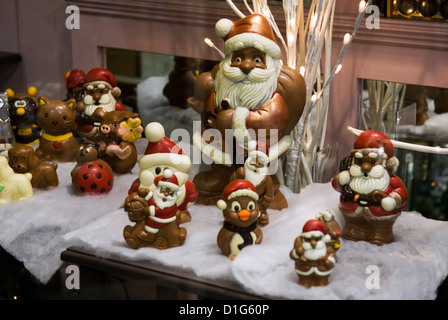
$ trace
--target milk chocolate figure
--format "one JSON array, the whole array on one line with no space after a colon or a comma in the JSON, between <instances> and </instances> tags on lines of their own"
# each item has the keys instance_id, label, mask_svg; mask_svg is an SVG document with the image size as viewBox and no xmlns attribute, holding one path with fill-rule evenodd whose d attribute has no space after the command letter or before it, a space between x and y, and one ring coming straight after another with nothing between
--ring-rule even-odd
<instances>
[{"instance_id":1,"label":"milk chocolate figure","mask_svg":"<svg viewBox=\"0 0 448 320\"><path fill-rule=\"evenodd\" d=\"M407 198L407 191L402 181L393 173L398 165L398 160L394 155L394 149L391 141L387 136L377 131L367 130L359 135L354 144L354 148L349 156L341 162L340 172L333 178L332 183L334 189L341 193L339 208L346 222L343 232L343 238L356 241L362 240L379 245L390 243L394 241L393 226L396 220L400 215L405 205Z\"/></svg>"},{"instance_id":2,"label":"milk chocolate figure","mask_svg":"<svg viewBox=\"0 0 448 320\"><path fill-rule=\"evenodd\" d=\"M38 108L37 95L37 89L34 87L29 87L26 93L17 93L11 89L7 89L6 92L8 97L10 120L16 142L20 144L38 144L41 130L37 120L37 112Z\"/></svg>"},{"instance_id":3,"label":"milk chocolate figure","mask_svg":"<svg viewBox=\"0 0 448 320\"><path fill-rule=\"evenodd\" d=\"M316 220L309 220L303 227L301 235L295 239L293 248L290 253L290 258L295 261L295 270L299 278L298 283L306 287L319 286L324 286L328 285L330 276L337 260L336 255L331 245L328 245L331 239L323 222Z\"/></svg>"},{"instance_id":4,"label":"milk chocolate figure","mask_svg":"<svg viewBox=\"0 0 448 320\"><path fill-rule=\"evenodd\" d=\"M131 248L136 249L143 247L153 247L161 250L183 245L187 235L187 229L179 226L180 222L180 213L186 209L176 204L179 187L177 176L170 170L166 169L163 174L155 178L156 189L153 192L146 188L139 189L138 191L131 194L125 199L124 209L128 214L130 221L135 222L133 226L129 225L124 228L123 235L125 240Z\"/></svg>"},{"instance_id":5,"label":"milk chocolate figure","mask_svg":"<svg viewBox=\"0 0 448 320\"><path fill-rule=\"evenodd\" d=\"M252 183L246 180L240 179L232 182L225 188L222 199L218 201L217 205L219 209L223 210L224 221L223 226L219 232L217 238L217 243L223 254L233 260L242 249L248 245L259 244L262 242L263 234L258 222L259 213L258 202L258 195Z\"/></svg>"},{"instance_id":6,"label":"milk chocolate figure","mask_svg":"<svg viewBox=\"0 0 448 320\"><path fill-rule=\"evenodd\" d=\"M74 129L75 121L75 114L73 109L76 102L75 99L70 99L66 101L50 100L44 96L39 96L38 99L39 107L37 115L37 119L39 124L42 129L39 146L36 150L36 155L40 158L46 158L47 156L52 160L63 162L70 162L74 160L74 153L77 143L72 131Z\"/></svg>"},{"instance_id":7,"label":"milk chocolate figure","mask_svg":"<svg viewBox=\"0 0 448 320\"><path fill-rule=\"evenodd\" d=\"M262 15L254 14L235 22L222 18L215 26L216 33L225 40L224 47L225 59L211 71L201 74L196 81L194 96L188 99L189 105L202 115L202 125L201 132L195 132L193 142L202 152L214 161L210 171L197 173L193 181L198 189L199 196L198 203L212 205L216 203L225 187L230 182L228 178L236 168L236 159L228 156L230 150L238 144L247 149L247 140L258 140L259 129L266 133L266 141L270 149L275 148L280 156L290 148L292 142L290 134L300 118L305 104L306 88L304 80L298 71L281 64L281 51L267 20ZM286 200L277 187L275 197L269 208L279 210L287 206ZM202 135L205 129L218 129L222 139L209 140ZM226 140L226 129L231 129L234 136ZM278 180L273 176L274 183L278 186ZM274 142L269 141L275 136Z\"/></svg>"},{"instance_id":8,"label":"milk chocolate figure","mask_svg":"<svg viewBox=\"0 0 448 320\"><path fill-rule=\"evenodd\" d=\"M25 174L30 172L32 176L31 183L34 188L49 190L58 186L59 180L57 173L58 163L54 162L50 163L41 161L41 159L36 156L33 147L26 145L18 145L8 150L8 159L10 167L17 173Z\"/></svg>"}]
</instances>

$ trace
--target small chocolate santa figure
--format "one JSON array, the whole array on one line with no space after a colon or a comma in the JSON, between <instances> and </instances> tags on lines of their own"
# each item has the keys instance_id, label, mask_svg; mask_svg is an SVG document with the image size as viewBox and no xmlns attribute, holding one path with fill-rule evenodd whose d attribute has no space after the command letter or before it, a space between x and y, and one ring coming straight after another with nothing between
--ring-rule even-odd
<instances>
[{"instance_id":1,"label":"small chocolate santa figure","mask_svg":"<svg viewBox=\"0 0 448 320\"><path fill-rule=\"evenodd\" d=\"M263 234L257 220L259 216L258 195L253 184L249 181L243 179L233 180L224 190L223 197L217 203L218 208L223 210L224 221L222 227L217 236L217 243L223 254L233 260L242 249L248 245L259 244L262 242Z\"/></svg>"},{"instance_id":2,"label":"small chocolate santa figure","mask_svg":"<svg viewBox=\"0 0 448 320\"><path fill-rule=\"evenodd\" d=\"M332 183L334 189L341 193L339 208L346 222L343 232L343 238L356 241L362 240L379 245L390 243L394 241L393 225L403 210L407 197L407 191L402 181L393 173L398 166L398 160L394 155L394 149L392 143L388 137L382 133L370 129L360 134L356 140L351 154L341 161L340 172L333 178Z\"/></svg>"},{"instance_id":3,"label":"small chocolate santa figure","mask_svg":"<svg viewBox=\"0 0 448 320\"><path fill-rule=\"evenodd\" d=\"M176 203L179 186L177 178L170 169L165 169L163 175L155 177L155 184L156 188L153 192L148 189L141 189L127 197L125 201L125 211L128 211L130 221L137 222L135 226L125 226L123 234L126 241L132 248L137 249L141 247L153 247L159 249L165 249L182 245L186 238L187 232L185 228L179 228L178 215L182 209L178 207Z\"/></svg>"},{"instance_id":4,"label":"small chocolate santa figure","mask_svg":"<svg viewBox=\"0 0 448 320\"><path fill-rule=\"evenodd\" d=\"M268 149L267 144L262 142L257 142L253 140L248 143L248 153L244 165L236 170L234 174L232 175L231 180L240 179L244 179L252 182L259 196L258 204L260 212L260 216L258 220L259 225L263 227L269 223L269 218L267 210L274 199L275 186L272 178L268 171L269 171L270 156Z\"/></svg>"},{"instance_id":5,"label":"small chocolate santa figure","mask_svg":"<svg viewBox=\"0 0 448 320\"><path fill-rule=\"evenodd\" d=\"M123 104L116 100L121 94L121 89L117 86L117 82L113 74L108 70L101 68L94 68L89 71L85 77L82 89L82 100L78 101L75 109L77 117L78 133L80 136L96 142L100 141L101 137L98 133L98 127L94 125L96 121L92 116L97 108L102 108L107 112L116 110L123 111L127 111Z\"/></svg>"},{"instance_id":6,"label":"small chocolate santa figure","mask_svg":"<svg viewBox=\"0 0 448 320\"><path fill-rule=\"evenodd\" d=\"M327 229L323 222L318 220L313 219L306 222L303 227L301 235L294 240L294 247L290 253L290 258L295 261L295 270L299 278L299 284L306 287L319 286L324 286L328 285L330 276L337 260L335 252L331 244L329 244L331 240L331 236L327 233Z\"/></svg>"}]
</instances>

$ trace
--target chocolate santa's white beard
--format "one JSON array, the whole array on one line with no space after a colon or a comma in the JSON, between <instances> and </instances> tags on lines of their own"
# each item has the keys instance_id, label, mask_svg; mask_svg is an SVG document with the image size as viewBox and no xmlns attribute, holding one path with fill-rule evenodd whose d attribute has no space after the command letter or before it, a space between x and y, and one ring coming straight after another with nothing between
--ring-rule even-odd
<instances>
[{"instance_id":1,"label":"chocolate santa's white beard","mask_svg":"<svg viewBox=\"0 0 448 320\"><path fill-rule=\"evenodd\" d=\"M305 251L304 252L304 256L309 260L313 260L313 261L317 260L321 257L326 255L326 245L324 241L320 239L320 242L319 240L314 248L313 248L309 242L303 242L302 246Z\"/></svg>"},{"instance_id":2,"label":"chocolate santa's white beard","mask_svg":"<svg viewBox=\"0 0 448 320\"><path fill-rule=\"evenodd\" d=\"M381 165L377 165L373 167L366 177L362 171L359 165L352 164L349 170L349 172L352 178L349 184L350 188L354 191L360 194L369 194L375 190L385 191L389 185L390 181L390 176L386 169Z\"/></svg>"},{"instance_id":3,"label":"chocolate santa's white beard","mask_svg":"<svg viewBox=\"0 0 448 320\"><path fill-rule=\"evenodd\" d=\"M232 109L239 107L244 107L251 110L255 110L263 106L271 99L273 94L277 88L277 79L281 70L281 65L280 60L276 60L266 54L267 69L255 68L247 75L242 72L240 68L230 66L231 60L230 56L221 62L219 71L217 73L215 79L216 103L219 108L223 100L227 101Z\"/></svg>"},{"instance_id":4,"label":"chocolate santa's white beard","mask_svg":"<svg viewBox=\"0 0 448 320\"><path fill-rule=\"evenodd\" d=\"M162 209L171 207L175 205L176 203L176 197L174 196L166 196L162 193L161 193L159 189L155 189L153 195L155 203L156 204L158 208ZM166 199L165 200L165 201L162 200Z\"/></svg>"},{"instance_id":5,"label":"chocolate santa's white beard","mask_svg":"<svg viewBox=\"0 0 448 320\"><path fill-rule=\"evenodd\" d=\"M90 95L86 95L83 100L85 105L85 113L89 116L93 114L95 110L99 107L102 107L106 112L114 111L116 102L115 98L109 93L102 95L98 105L96 105L94 100L92 96Z\"/></svg>"},{"instance_id":6,"label":"chocolate santa's white beard","mask_svg":"<svg viewBox=\"0 0 448 320\"><path fill-rule=\"evenodd\" d=\"M258 168L248 163L245 163L245 179L251 182L255 186L256 186L261 183L268 173L268 167L266 167Z\"/></svg>"}]
</instances>

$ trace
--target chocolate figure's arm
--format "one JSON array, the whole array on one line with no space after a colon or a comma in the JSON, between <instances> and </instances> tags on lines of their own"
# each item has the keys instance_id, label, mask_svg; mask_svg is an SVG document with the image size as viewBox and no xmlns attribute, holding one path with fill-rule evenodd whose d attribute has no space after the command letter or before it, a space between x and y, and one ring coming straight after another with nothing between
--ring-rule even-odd
<instances>
[{"instance_id":1,"label":"chocolate figure's arm","mask_svg":"<svg viewBox=\"0 0 448 320\"><path fill-rule=\"evenodd\" d=\"M214 79L216 74L219 69L219 63L209 72L205 72L199 75L196 81L194 91L194 96L187 99L187 104L197 112L201 115L204 110L204 103L208 98L215 90L215 84Z\"/></svg>"},{"instance_id":2,"label":"chocolate figure's arm","mask_svg":"<svg viewBox=\"0 0 448 320\"><path fill-rule=\"evenodd\" d=\"M281 72L278 79L278 84L277 91L284 99L289 110L289 117L288 122L284 130L285 134L289 134L293 129L299 120L302 114L305 105L306 99L306 85L304 80L301 74L296 70L283 65Z\"/></svg>"}]
</instances>

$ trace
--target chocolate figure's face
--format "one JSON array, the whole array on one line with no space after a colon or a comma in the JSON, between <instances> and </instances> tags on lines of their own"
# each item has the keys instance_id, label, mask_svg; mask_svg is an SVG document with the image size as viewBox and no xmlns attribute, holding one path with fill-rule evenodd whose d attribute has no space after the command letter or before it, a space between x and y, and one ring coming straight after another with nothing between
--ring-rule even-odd
<instances>
[{"instance_id":1,"label":"chocolate figure's face","mask_svg":"<svg viewBox=\"0 0 448 320\"><path fill-rule=\"evenodd\" d=\"M257 201L250 197L244 196L240 196L226 201L227 206L223 213L225 220L235 225L242 227L247 227L254 223L258 219L259 215L259 210L258 206Z\"/></svg>"},{"instance_id":2,"label":"chocolate figure's face","mask_svg":"<svg viewBox=\"0 0 448 320\"><path fill-rule=\"evenodd\" d=\"M278 77L282 68L281 61L272 57L258 49L253 47L236 49L221 62L215 78L215 82L216 104L219 109L225 109L242 107L254 110L266 104L270 100L278 85Z\"/></svg>"},{"instance_id":3,"label":"chocolate figure's face","mask_svg":"<svg viewBox=\"0 0 448 320\"><path fill-rule=\"evenodd\" d=\"M379 150L371 149L365 149L361 150L354 150L352 153L352 163L349 170L351 179L350 184L350 188L357 193L366 195L376 190L385 191L389 184L390 178L389 171L385 168L386 158L377 151Z\"/></svg>"},{"instance_id":4,"label":"chocolate figure's face","mask_svg":"<svg viewBox=\"0 0 448 320\"><path fill-rule=\"evenodd\" d=\"M239 50L233 51L231 61L230 67L238 67L244 74L248 74L255 68L266 69L267 65L266 64L266 54L259 50L255 48L250 47Z\"/></svg>"},{"instance_id":5,"label":"chocolate figure's face","mask_svg":"<svg viewBox=\"0 0 448 320\"><path fill-rule=\"evenodd\" d=\"M36 115L38 109L36 99L28 95L24 94L18 94L9 100L9 104L10 106L9 110L12 124L19 127L25 127L37 123Z\"/></svg>"},{"instance_id":6,"label":"chocolate figure's face","mask_svg":"<svg viewBox=\"0 0 448 320\"><path fill-rule=\"evenodd\" d=\"M98 107L102 107L106 111L111 111L115 110L115 106L116 102L115 97L113 94L113 90L110 85L102 81L97 81L93 82L87 83L83 85L83 101L85 105L85 111L87 115L91 116Z\"/></svg>"},{"instance_id":7,"label":"chocolate figure's face","mask_svg":"<svg viewBox=\"0 0 448 320\"><path fill-rule=\"evenodd\" d=\"M33 151L32 147L31 147L24 145L20 145L17 147L13 148L9 150L9 155L8 162L10 167L17 173L22 173L22 174L30 171L29 164L29 160L30 156Z\"/></svg>"},{"instance_id":8,"label":"chocolate figure's face","mask_svg":"<svg viewBox=\"0 0 448 320\"><path fill-rule=\"evenodd\" d=\"M37 115L39 124L43 128L46 133L53 135L61 135L66 133L71 132L75 122L75 115L73 109L74 99L73 99L66 102L55 100L43 102L40 105L39 110Z\"/></svg>"}]
</instances>

